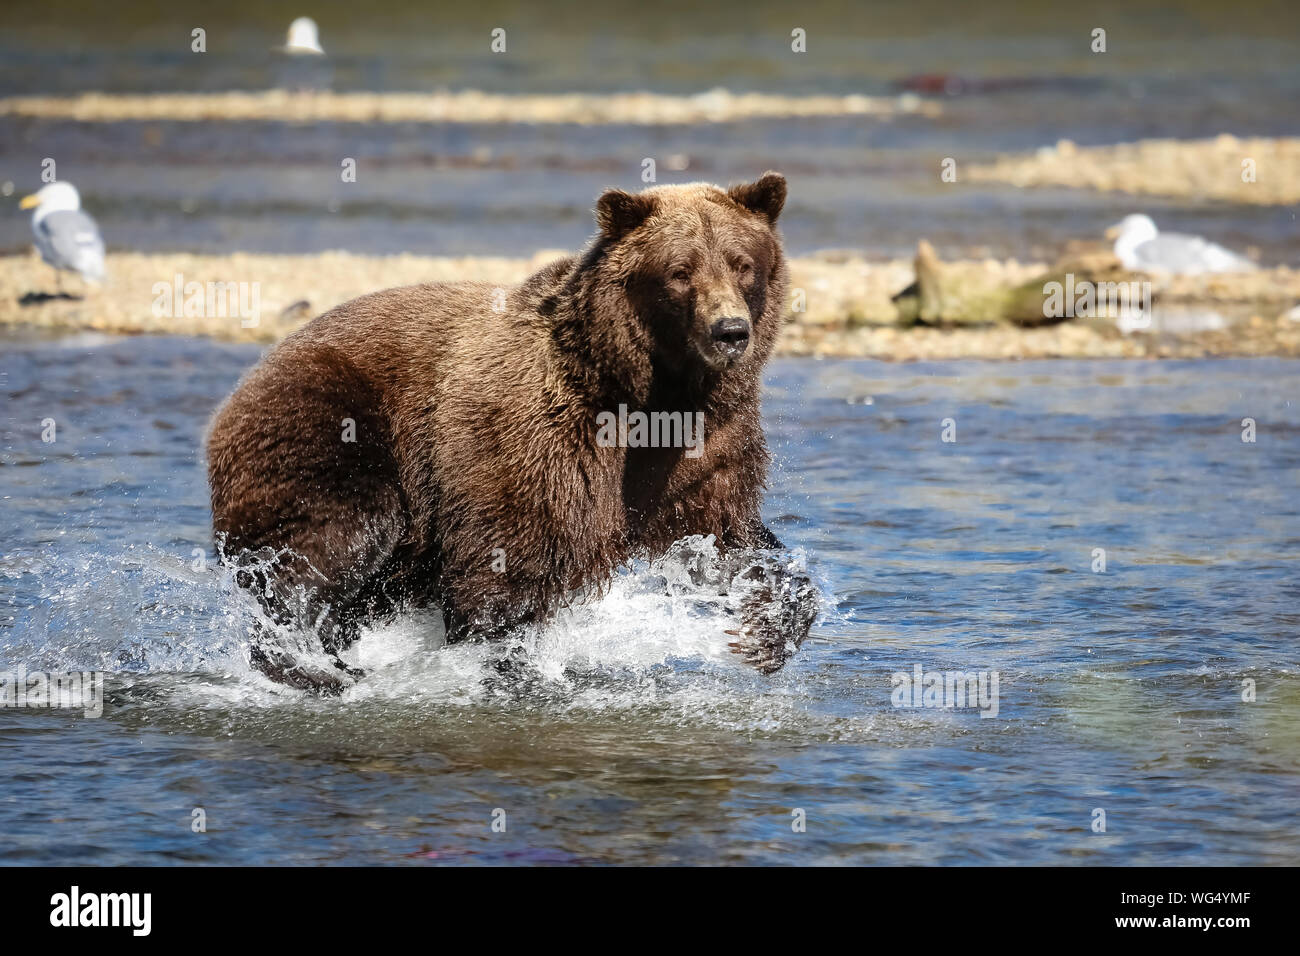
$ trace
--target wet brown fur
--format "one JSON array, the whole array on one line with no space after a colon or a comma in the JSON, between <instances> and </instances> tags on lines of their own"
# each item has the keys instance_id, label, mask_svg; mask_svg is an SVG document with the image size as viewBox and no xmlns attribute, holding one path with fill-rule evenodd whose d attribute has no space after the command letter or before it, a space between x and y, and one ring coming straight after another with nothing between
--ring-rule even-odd
<instances>
[{"instance_id":1,"label":"wet brown fur","mask_svg":"<svg viewBox=\"0 0 1300 956\"><path fill-rule=\"evenodd\" d=\"M760 381L783 315L788 270L774 225L785 198L785 179L769 173L756 182L727 191L701 184L604 193L597 206L598 235L582 255L555 262L505 294L505 310L493 310L500 291L484 284L431 284L381 291L338 306L287 338L248 374L215 417L207 447L214 529L227 555L281 554L275 574L248 577L283 620L316 626L327 649L337 651L354 639L358 624L402 604L440 603L451 639L493 634L546 614L573 589L602 583L631 556L660 554L684 535L713 534L725 548L771 546L777 542L760 522L759 509L769 458L760 425ZM704 454L692 459L679 448L607 448L596 445L597 415L623 404L634 411L704 412ZM748 350L728 368L711 362L709 325L730 314L747 316L753 326ZM344 418L355 421L355 442L343 442ZM504 551L504 572L493 570L497 549Z\"/></svg>"}]
</instances>

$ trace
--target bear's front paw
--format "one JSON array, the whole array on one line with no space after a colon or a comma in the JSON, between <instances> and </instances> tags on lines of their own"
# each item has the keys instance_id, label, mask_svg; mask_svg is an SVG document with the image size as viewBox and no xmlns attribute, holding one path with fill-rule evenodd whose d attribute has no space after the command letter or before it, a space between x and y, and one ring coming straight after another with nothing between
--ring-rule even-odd
<instances>
[{"instance_id":1,"label":"bear's front paw","mask_svg":"<svg viewBox=\"0 0 1300 956\"><path fill-rule=\"evenodd\" d=\"M740 607L741 627L725 632L737 639L728 644L732 652L743 656L745 662L766 676L779 671L803 643L817 614L817 590L805 575L785 576L776 583L766 583L745 594Z\"/></svg>"}]
</instances>

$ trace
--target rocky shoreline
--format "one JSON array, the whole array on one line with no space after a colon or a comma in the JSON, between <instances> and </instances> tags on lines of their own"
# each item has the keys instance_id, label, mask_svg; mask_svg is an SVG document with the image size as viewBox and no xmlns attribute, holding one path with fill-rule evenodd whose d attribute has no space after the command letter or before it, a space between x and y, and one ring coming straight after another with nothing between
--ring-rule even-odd
<instances>
[{"instance_id":1,"label":"rocky shoreline","mask_svg":"<svg viewBox=\"0 0 1300 956\"><path fill-rule=\"evenodd\" d=\"M779 354L911 361L966 358L1003 359L1054 357L1134 358L1267 355L1300 357L1300 273L1285 267L1231 275L1151 279L1156 321L1148 328L1124 332L1113 315L1083 315L1060 320L1042 318L1043 286L1055 276L1115 277L1114 267L1104 250L1077 249L1059 263L1022 263L1011 260L940 262L934 259L870 261L848 251L792 259L792 309L778 347ZM226 341L274 342L332 306L374 290L422 282L476 280L510 287L563 252L543 251L530 258L367 256L342 252L285 256L238 253L224 256L112 253L107 257L108 278L102 286L86 288L76 278L63 277L64 297L56 294L55 274L33 255L0 256L0 326L35 330L205 336Z\"/></svg>"},{"instance_id":2,"label":"rocky shoreline","mask_svg":"<svg viewBox=\"0 0 1300 956\"><path fill-rule=\"evenodd\" d=\"M835 95L792 96L714 89L690 96L639 92L600 94L504 94L473 90L392 93L269 90L256 92L117 94L92 92L68 96L32 96L0 98L0 115L91 122L152 121L273 121L293 123L340 122L377 123L517 123L628 124L707 123L785 117L861 116L885 119L901 115L938 116L943 107L908 92L897 96Z\"/></svg>"}]
</instances>

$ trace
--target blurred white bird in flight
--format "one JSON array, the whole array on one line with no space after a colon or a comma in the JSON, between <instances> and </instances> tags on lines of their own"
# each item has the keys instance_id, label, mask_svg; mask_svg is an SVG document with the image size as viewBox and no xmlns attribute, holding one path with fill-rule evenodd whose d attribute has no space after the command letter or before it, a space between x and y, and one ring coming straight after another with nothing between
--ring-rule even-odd
<instances>
[{"instance_id":1,"label":"blurred white bird in flight","mask_svg":"<svg viewBox=\"0 0 1300 956\"><path fill-rule=\"evenodd\" d=\"M1150 273L1193 274L1250 271L1258 267L1250 260L1201 237L1174 233L1160 233L1150 216L1132 213L1106 231L1106 237L1115 240L1114 252L1126 269Z\"/></svg>"},{"instance_id":2,"label":"blurred white bird in flight","mask_svg":"<svg viewBox=\"0 0 1300 956\"><path fill-rule=\"evenodd\" d=\"M274 86L299 93L311 93L329 90L332 84L333 68L320 42L318 27L315 21L308 17L299 17L290 24L285 44L273 49L277 63L273 77Z\"/></svg>"},{"instance_id":3,"label":"blurred white bird in flight","mask_svg":"<svg viewBox=\"0 0 1300 956\"><path fill-rule=\"evenodd\" d=\"M57 181L46 185L37 192L22 199L20 205L22 209L35 208L32 218L32 228L36 246L43 260L55 269L60 279L63 271L76 272L87 282L100 282L104 276L104 244L97 225L93 219L81 209L79 192L71 183Z\"/></svg>"},{"instance_id":4,"label":"blurred white bird in flight","mask_svg":"<svg viewBox=\"0 0 1300 956\"><path fill-rule=\"evenodd\" d=\"M317 25L314 20L308 17L299 17L290 24L287 35L284 51L291 54L324 55L324 50L320 45Z\"/></svg>"}]
</instances>

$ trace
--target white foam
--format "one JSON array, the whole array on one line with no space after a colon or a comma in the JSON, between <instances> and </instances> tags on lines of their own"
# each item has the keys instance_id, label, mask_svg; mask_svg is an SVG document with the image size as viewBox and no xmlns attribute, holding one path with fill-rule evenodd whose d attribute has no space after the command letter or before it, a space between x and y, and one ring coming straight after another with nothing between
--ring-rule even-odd
<instances>
[{"instance_id":1,"label":"white foam","mask_svg":"<svg viewBox=\"0 0 1300 956\"><path fill-rule=\"evenodd\" d=\"M722 596L716 582L719 554L711 538L686 538L661 560L637 563L616 576L602 592L570 603L543 625L526 630L511 642L446 645L439 612L415 611L368 630L343 657L367 673L337 701L321 702L304 693L276 685L247 664L247 643L259 627L271 627L306 653L302 635L290 635L266 620L255 598L237 586L229 570L216 564L200 572L174 554L136 547L108 560L100 555L64 556L55 566L34 555L5 561L8 576L36 575L41 598L0 653L4 658L27 657L66 669L93 668L121 674L127 685L140 678L167 697L170 706L215 708L410 705L428 707L485 704L497 696L562 711L620 712L651 707L669 717L758 729L776 727L806 706L802 696L788 693L788 675L798 658L774 679L760 676L729 650L739 595ZM508 654L513 661L504 678L494 664ZM802 570L804 557L797 552L788 558L793 568Z\"/></svg>"}]
</instances>

